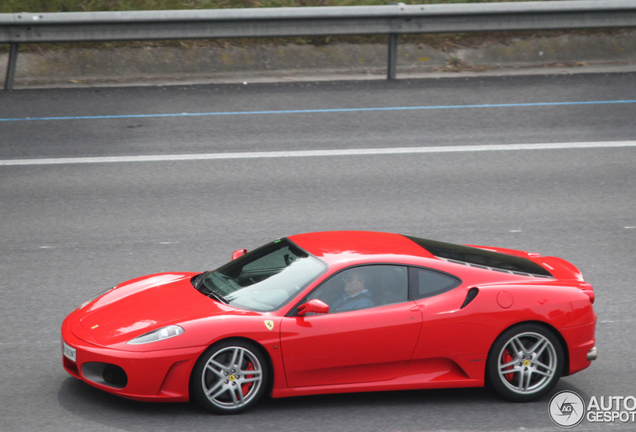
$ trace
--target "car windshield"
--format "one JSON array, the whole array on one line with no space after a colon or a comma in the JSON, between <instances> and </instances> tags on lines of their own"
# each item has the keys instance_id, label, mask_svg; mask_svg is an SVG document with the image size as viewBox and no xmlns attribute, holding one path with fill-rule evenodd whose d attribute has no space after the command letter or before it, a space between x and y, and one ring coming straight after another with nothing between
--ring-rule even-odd
<instances>
[{"instance_id":1,"label":"car windshield","mask_svg":"<svg viewBox=\"0 0 636 432\"><path fill-rule=\"evenodd\" d=\"M275 310L285 304L309 283L326 270L326 265L317 259L306 253L286 239L280 239L257 249L230 262L216 270L205 273L196 284L197 289L205 294L239 308L263 312Z\"/></svg>"}]
</instances>

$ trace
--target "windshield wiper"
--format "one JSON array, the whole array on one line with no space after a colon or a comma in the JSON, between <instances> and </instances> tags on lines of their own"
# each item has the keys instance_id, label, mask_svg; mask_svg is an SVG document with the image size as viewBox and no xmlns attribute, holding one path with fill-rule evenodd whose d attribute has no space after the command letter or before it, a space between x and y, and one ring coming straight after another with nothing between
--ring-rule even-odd
<instances>
[{"instance_id":1,"label":"windshield wiper","mask_svg":"<svg viewBox=\"0 0 636 432\"><path fill-rule=\"evenodd\" d=\"M218 301L219 301L225 304L229 304L229 301L219 294L213 291L208 289L209 292L208 297L212 297Z\"/></svg>"},{"instance_id":2,"label":"windshield wiper","mask_svg":"<svg viewBox=\"0 0 636 432\"><path fill-rule=\"evenodd\" d=\"M204 283L204 277L206 273L201 273L201 274L194 276L191 280L192 285L199 291L208 297L212 297L218 301L229 305L229 301L219 294L215 292Z\"/></svg>"}]
</instances>

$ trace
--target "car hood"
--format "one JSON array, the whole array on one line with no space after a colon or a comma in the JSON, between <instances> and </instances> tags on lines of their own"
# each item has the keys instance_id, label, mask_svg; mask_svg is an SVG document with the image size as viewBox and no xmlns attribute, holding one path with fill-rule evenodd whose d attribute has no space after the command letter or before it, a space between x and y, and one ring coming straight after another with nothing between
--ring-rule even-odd
<instances>
[{"instance_id":1,"label":"car hood","mask_svg":"<svg viewBox=\"0 0 636 432\"><path fill-rule=\"evenodd\" d=\"M125 342L143 334L168 325L181 323L201 318L230 313L236 309L208 298L193 287L190 281L194 273L167 273L143 277L121 284L78 312L79 316L70 326L76 336L87 342L103 346Z\"/></svg>"}]
</instances>

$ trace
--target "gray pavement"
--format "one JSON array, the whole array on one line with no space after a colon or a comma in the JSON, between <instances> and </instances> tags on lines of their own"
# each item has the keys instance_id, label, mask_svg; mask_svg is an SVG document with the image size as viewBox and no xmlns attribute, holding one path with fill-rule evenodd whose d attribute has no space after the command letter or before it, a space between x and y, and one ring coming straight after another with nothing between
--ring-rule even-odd
<instances>
[{"instance_id":1,"label":"gray pavement","mask_svg":"<svg viewBox=\"0 0 636 432\"><path fill-rule=\"evenodd\" d=\"M453 242L510 247L560 256L576 264L597 292L599 359L587 370L562 380L556 390L569 389L589 396L636 395L633 334L636 277L633 271L636 241L636 148L611 148L329 157L133 163L0 166L0 275L0 363L1 430L14 431L144 431L148 430L291 431L559 430L546 415L549 398L530 404L508 404L483 389L378 393L267 400L252 412L232 417L212 416L189 404L143 404L102 393L65 374L61 364L59 327L65 315L94 294L128 278L160 271L211 269L228 260L233 249L252 248L281 235L317 230L352 229L391 231ZM0 159L95 156L419 146L635 140L636 103L521 106L416 110L289 113L189 117L0 121ZM636 100L636 77L632 74L589 75L345 83L276 84L142 88L27 90L0 95L0 118L157 114L389 107ZM634 430L634 424L592 424L587 421L573 430Z\"/></svg>"},{"instance_id":2,"label":"gray pavement","mask_svg":"<svg viewBox=\"0 0 636 432\"><path fill-rule=\"evenodd\" d=\"M0 119L19 119L45 117L71 117L63 120L0 122L3 139L0 148L0 158L90 156L324 149L451 145L633 140L634 104L585 105L586 102L634 99L634 74L548 75L537 76L350 82L324 82L147 87L22 90L0 94ZM81 117L119 115L116 119L85 119ZM178 117L181 113L228 114ZM432 109L408 110L390 110L402 107L428 107ZM568 106L553 106L549 103L574 102L582 104ZM515 104L519 106L482 107L489 104ZM297 112L308 110L336 110L331 112ZM345 111L350 110L378 109L378 111ZM522 104L544 104L536 107Z\"/></svg>"}]
</instances>

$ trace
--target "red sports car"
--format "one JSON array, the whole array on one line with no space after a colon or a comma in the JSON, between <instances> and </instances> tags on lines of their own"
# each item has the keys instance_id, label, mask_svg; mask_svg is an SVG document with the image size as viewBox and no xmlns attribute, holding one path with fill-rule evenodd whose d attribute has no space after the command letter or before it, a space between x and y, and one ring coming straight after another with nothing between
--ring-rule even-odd
<instances>
[{"instance_id":1,"label":"red sports car","mask_svg":"<svg viewBox=\"0 0 636 432\"><path fill-rule=\"evenodd\" d=\"M63 365L67 372L91 385L127 398L145 401L187 401L192 398L214 413L238 413L254 405L266 391L276 398L300 395L370 391L491 386L503 397L515 401L533 401L547 394L561 377L587 368L596 357L594 291L575 266L559 258L501 248L457 245L396 234L368 232L319 232L285 237L247 253L243 248L233 253L233 260L216 270L203 273L165 273L142 277L120 284L81 305L65 319L62 328Z\"/></svg>"}]
</instances>

